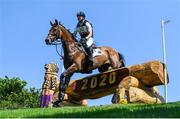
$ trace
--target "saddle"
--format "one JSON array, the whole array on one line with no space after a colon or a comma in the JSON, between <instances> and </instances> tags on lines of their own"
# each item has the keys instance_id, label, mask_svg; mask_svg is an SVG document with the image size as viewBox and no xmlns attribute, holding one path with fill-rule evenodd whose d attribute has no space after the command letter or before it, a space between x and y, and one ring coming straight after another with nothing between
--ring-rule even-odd
<instances>
[{"instance_id":1,"label":"saddle","mask_svg":"<svg viewBox=\"0 0 180 119\"><path fill-rule=\"evenodd\" d=\"M96 47L94 44L90 47L92 47L92 53L93 51L92 56L92 58L91 56L92 60L91 58L90 60L88 54L86 51L86 50L80 42L79 45L78 43L79 49L80 51L85 53L87 59L84 64L84 69L85 69L87 70L81 73L92 73L92 69L91 71L90 69L93 65L93 58L100 55L102 55L103 52L102 52L100 48Z\"/></svg>"},{"instance_id":2,"label":"saddle","mask_svg":"<svg viewBox=\"0 0 180 119\"><path fill-rule=\"evenodd\" d=\"M92 57L93 58L97 56L102 55L102 53L103 53L101 49L95 46L95 44L94 44L90 47L92 47L92 52L93 50ZM88 52L87 54L86 50L81 43L78 43L79 49L80 51L84 52L87 57L88 57Z\"/></svg>"}]
</instances>

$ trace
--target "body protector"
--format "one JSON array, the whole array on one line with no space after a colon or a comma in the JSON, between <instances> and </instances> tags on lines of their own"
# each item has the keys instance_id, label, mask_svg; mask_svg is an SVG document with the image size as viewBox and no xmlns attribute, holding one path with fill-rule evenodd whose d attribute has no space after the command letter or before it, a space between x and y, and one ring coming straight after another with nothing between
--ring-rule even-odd
<instances>
[{"instance_id":1,"label":"body protector","mask_svg":"<svg viewBox=\"0 0 180 119\"><path fill-rule=\"evenodd\" d=\"M91 36L89 39L86 39L86 38L88 34L88 33L92 31L92 33L93 34L93 29L92 24L87 21L88 20L83 20L82 22L78 22L78 23L75 30L74 34L76 37L77 31L80 35L81 36L81 40L87 40L86 41L87 48L88 47L90 47L93 43L94 39L93 41L93 36L92 34L92 38ZM82 41L84 42L86 42L84 41Z\"/></svg>"}]
</instances>

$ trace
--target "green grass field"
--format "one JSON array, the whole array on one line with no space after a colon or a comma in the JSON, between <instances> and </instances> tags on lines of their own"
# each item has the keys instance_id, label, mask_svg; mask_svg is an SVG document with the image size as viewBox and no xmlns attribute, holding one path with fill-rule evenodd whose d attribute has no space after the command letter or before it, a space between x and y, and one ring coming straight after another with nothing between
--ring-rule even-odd
<instances>
[{"instance_id":1,"label":"green grass field","mask_svg":"<svg viewBox=\"0 0 180 119\"><path fill-rule=\"evenodd\" d=\"M4 110L0 110L0 117L2 118L9 117L7 118L13 117L17 118L22 117L26 117L31 118L35 117L44 118L63 117L100 117L98 118L107 117L147 117L151 118L156 117L163 117L161 118L170 117L180 117L180 102L174 102L176 103L158 104L132 104L120 105L116 104L110 105L101 106L81 107L73 107L53 108L34 108L24 109Z\"/></svg>"}]
</instances>

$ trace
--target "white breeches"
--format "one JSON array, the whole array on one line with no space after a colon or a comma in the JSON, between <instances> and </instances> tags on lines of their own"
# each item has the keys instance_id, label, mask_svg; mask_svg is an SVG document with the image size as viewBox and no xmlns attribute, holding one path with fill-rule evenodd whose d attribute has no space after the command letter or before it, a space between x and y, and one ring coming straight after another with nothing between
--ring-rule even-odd
<instances>
[{"instance_id":1,"label":"white breeches","mask_svg":"<svg viewBox=\"0 0 180 119\"><path fill-rule=\"evenodd\" d=\"M88 40L87 38L87 46L89 47L93 44L94 40L91 36Z\"/></svg>"}]
</instances>

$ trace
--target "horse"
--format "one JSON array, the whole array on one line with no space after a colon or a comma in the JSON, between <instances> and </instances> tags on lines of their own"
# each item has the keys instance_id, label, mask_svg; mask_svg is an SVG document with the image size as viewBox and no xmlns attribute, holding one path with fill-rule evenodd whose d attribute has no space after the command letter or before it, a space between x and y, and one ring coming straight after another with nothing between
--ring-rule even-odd
<instances>
[{"instance_id":1,"label":"horse","mask_svg":"<svg viewBox=\"0 0 180 119\"><path fill-rule=\"evenodd\" d=\"M54 23L50 21L51 27L47 36L45 39L45 43L48 45L50 45L55 44L60 42L62 45L62 46L64 53L64 58L63 62L65 70L61 75L60 78L60 80L59 93L60 91L59 95L58 99L59 99L55 105L54 106L58 105L63 101L64 97L65 91L68 85L71 78L74 73L91 73L88 71L92 70L97 69L100 71L98 72L103 72L109 70L118 68L123 67L125 66L124 59L123 55L118 52L114 49L108 46L98 47L102 52L102 55L100 55L93 57L92 62L92 66L87 66L88 57L86 53L84 51L81 45L78 41L69 30L67 30L56 18Z\"/></svg>"}]
</instances>

